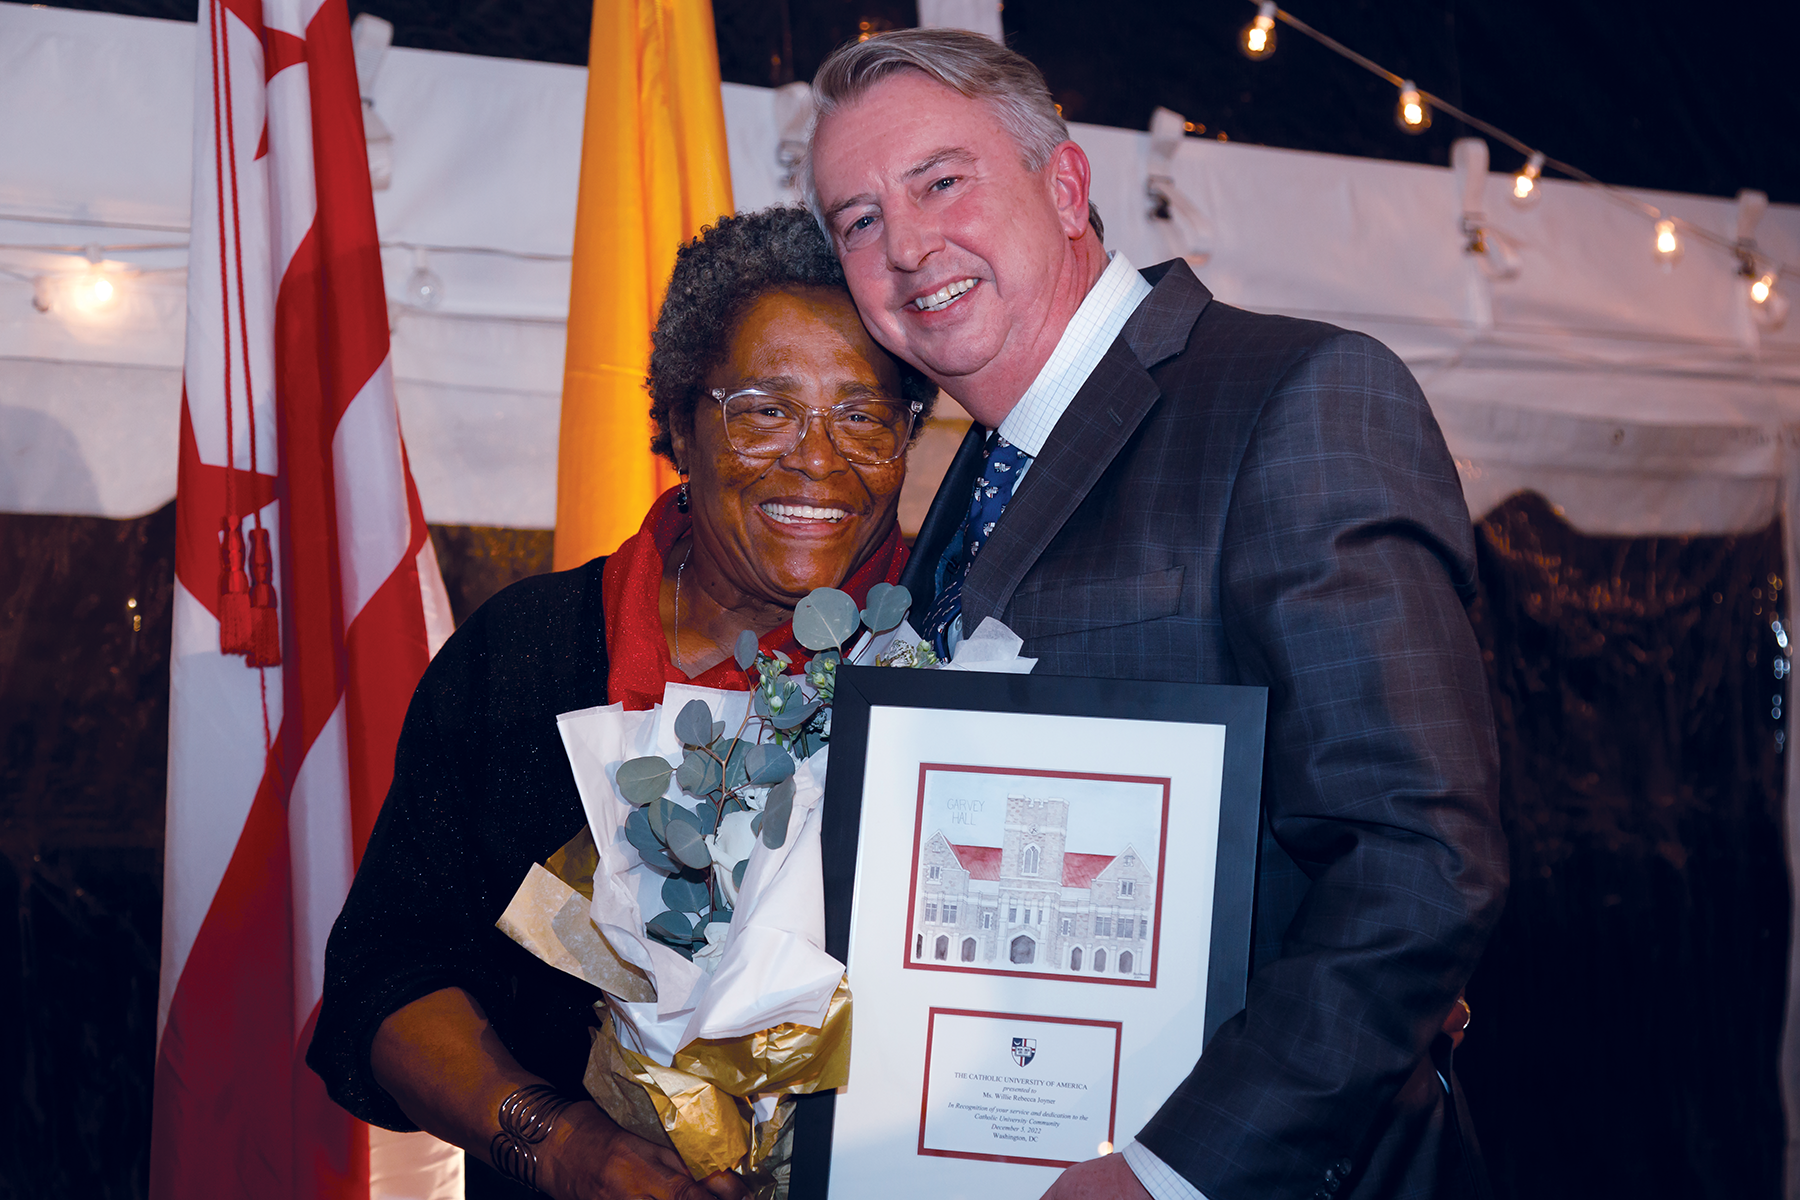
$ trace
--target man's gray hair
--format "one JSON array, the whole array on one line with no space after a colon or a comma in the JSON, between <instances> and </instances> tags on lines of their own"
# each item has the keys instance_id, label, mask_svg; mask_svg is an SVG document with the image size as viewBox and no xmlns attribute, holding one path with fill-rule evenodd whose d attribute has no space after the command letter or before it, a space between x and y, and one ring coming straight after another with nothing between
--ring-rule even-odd
<instances>
[{"instance_id":1,"label":"man's gray hair","mask_svg":"<svg viewBox=\"0 0 1800 1200\"><path fill-rule=\"evenodd\" d=\"M829 115L860 100L873 86L901 71L914 70L968 98L985 102L1018 146L1027 171L1042 170L1058 146L1069 139L1068 129L1039 70L1027 58L984 36L960 30L911 28L886 32L840 47L823 62L813 81L814 114L808 136L805 184L807 205L824 226L813 170L812 153L820 122ZM1089 202L1089 221L1097 236L1103 236L1103 226L1095 204Z\"/></svg>"}]
</instances>

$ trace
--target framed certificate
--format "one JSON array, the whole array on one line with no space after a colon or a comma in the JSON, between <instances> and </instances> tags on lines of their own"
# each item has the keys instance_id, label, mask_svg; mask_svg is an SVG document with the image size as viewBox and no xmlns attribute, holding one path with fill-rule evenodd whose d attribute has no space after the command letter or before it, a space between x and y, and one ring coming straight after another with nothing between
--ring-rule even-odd
<instances>
[{"instance_id":1,"label":"framed certificate","mask_svg":"<svg viewBox=\"0 0 1800 1200\"><path fill-rule=\"evenodd\" d=\"M850 1084L836 1093L800 1098L790 1194L796 1200L892 1195L1036 1200L1063 1168L1128 1141L1189 1072L1215 1029L1243 1007L1249 967L1266 701L1263 688L847 667L839 668L822 828L828 950L846 962L855 1005Z\"/></svg>"}]
</instances>

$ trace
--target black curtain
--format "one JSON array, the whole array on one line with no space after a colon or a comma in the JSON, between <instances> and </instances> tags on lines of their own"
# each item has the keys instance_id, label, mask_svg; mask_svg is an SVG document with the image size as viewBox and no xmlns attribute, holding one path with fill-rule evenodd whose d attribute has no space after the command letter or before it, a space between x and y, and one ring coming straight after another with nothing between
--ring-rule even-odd
<instances>
[{"instance_id":1,"label":"black curtain","mask_svg":"<svg viewBox=\"0 0 1800 1200\"><path fill-rule=\"evenodd\" d=\"M1784 1128L1776 1075L1788 956L1789 901L1781 817L1787 632L1778 624L1785 584L1780 526L1733 537L1602 538L1578 534L1538 496L1518 495L1478 523L1481 594L1474 616L1491 672L1502 761L1502 811L1511 846L1512 888L1504 918L1467 993L1475 1016L1458 1064L1499 1194L1526 1200L1603 1196L1752 1198L1779 1195Z\"/></svg>"},{"instance_id":2,"label":"black curtain","mask_svg":"<svg viewBox=\"0 0 1800 1200\"><path fill-rule=\"evenodd\" d=\"M138 1200L147 1194L152 1080L158 990L175 522L173 503L136 521L0 513L0 885L17 897L16 919L0 926L0 1166L0 1200L79 1197L89 1200ZM502 585L550 567L551 533L455 525L431 528L454 614L459 621Z\"/></svg>"}]
</instances>

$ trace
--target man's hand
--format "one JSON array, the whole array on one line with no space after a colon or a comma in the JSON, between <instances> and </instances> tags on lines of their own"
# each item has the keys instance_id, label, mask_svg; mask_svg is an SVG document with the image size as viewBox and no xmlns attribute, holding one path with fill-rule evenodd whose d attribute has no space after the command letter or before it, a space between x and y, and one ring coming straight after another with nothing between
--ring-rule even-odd
<instances>
[{"instance_id":1,"label":"man's hand","mask_svg":"<svg viewBox=\"0 0 1800 1200\"><path fill-rule=\"evenodd\" d=\"M1138 1180L1121 1153L1113 1153L1068 1167L1051 1185L1041 1200L1151 1200L1150 1195Z\"/></svg>"},{"instance_id":2,"label":"man's hand","mask_svg":"<svg viewBox=\"0 0 1800 1200\"><path fill-rule=\"evenodd\" d=\"M621 1129L591 1103L572 1106L557 1123L571 1126L565 1136L560 1128L540 1169L539 1186L560 1200L714 1200L749 1200L750 1193L740 1178L730 1172L719 1172L698 1183L692 1179L678 1154Z\"/></svg>"}]
</instances>

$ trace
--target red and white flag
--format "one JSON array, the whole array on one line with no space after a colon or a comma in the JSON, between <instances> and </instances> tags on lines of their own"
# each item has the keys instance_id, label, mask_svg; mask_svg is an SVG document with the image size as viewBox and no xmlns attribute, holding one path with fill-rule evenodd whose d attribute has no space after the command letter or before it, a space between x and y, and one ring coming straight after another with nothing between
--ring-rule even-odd
<instances>
[{"instance_id":1,"label":"red and white flag","mask_svg":"<svg viewBox=\"0 0 1800 1200\"><path fill-rule=\"evenodd\" d=\"M367 1198L368 1130L332 1104L303 1060L321 997L324 946L391 778L396 740L414 686L449 627L448 608L402 444L391 375L387 313L346 0L202 0L199 16L185 382L181 426L164 915L150 1192L152 1200Z\"/></svg>"}]
</instances>

